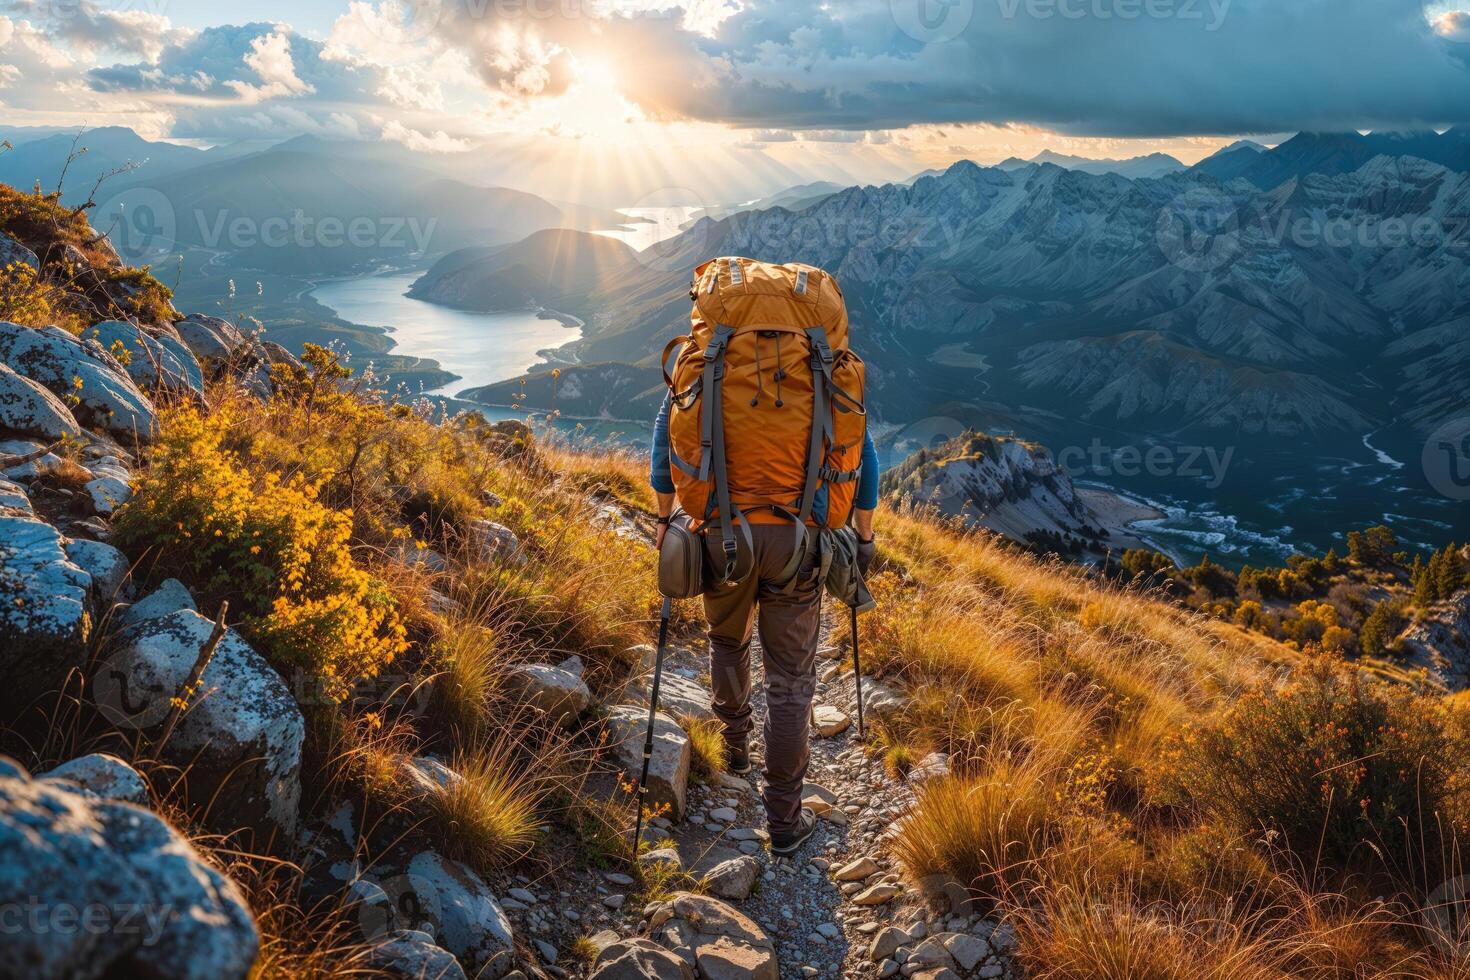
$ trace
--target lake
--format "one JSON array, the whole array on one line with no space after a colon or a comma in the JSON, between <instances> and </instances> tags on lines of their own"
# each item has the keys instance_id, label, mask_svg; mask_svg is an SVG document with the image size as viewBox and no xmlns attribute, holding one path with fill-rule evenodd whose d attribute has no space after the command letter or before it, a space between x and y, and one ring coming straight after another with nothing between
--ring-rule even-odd
<instances>
[{"instance_id":1,"label":"lake","mask_svg":"<svg viewBox=\"0 0 1470 980\"><path fill-rule=\"evenodd\" d=\"M517 377L543 360L539 352L579 340L582 331L556 320L539 318L535 312L482 313L452 309L408 297L406 292L421 273L394 273L320 282L309 294L342 318L360 324L390 328L395 345L393 353L436 360L444 370L460 375L460 379L429 393L447 395Z\"/></svg>"}]
</instances>

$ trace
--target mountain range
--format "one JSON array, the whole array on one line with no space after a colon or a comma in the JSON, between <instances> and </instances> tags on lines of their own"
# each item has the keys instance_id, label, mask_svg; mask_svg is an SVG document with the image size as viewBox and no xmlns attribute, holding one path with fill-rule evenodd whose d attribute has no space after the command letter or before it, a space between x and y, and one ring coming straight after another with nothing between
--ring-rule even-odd
<instances>
[{"instance_id":1,"label":"mountain range","mask_svg":"<svg viewBox=\"0 0 1470 980\"><path fill-rule=\"evenodd\" d=\"M1199 168L1138 180L1034 164L1007 171L963 162L909 185L849 187L799 212L778 208L699 221L681 234L640 254L615 241L564 231L539 233L514 246L446 257L414 287L420 298L484 310L543 305L584 317L589 327L569 352L583 367L564 367L559 384L529 381L524 402L586 416L650 414L661 393L655 356L687 324L689 271L709 256L732 254L818 265L833 272L843 285L881 422L890 430L942 417L951 436L965 428L1023 435L1053 447L1205 447L1234 454L1233 492L1263 512L1278 505L1257 483L1279 481L1282 493L1297 493L1304 471L1358 466L1369 438L1395 460L1418 459L1430 430L1470 411L1470 250L1470 175L1412 156L1378 155L1352 171L1311 173L1264 190L1250 180L1220 181ZM1340 491L1342 513L1383 513L1401 502L1349 484ZM1219 490L1172 471L1141 487L1215 499ZM506 405L521 388L516 382L469 393L469 397ZM1433 520L1465 523L1465 515L1433 508ZM1234 150L1282 161L1281 151ZM1312 157L1335 170L1338 156Z\"/></svg>"}]
</instances>

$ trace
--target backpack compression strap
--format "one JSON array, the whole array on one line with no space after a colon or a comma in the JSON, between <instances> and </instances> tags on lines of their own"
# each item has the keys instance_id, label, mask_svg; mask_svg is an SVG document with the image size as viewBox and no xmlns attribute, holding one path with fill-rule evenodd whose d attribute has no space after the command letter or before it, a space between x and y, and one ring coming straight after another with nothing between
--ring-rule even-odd
<instances>
[{"instance_id":1,"label":"backpack compression strap","mask_svg":"<svg viewBox=\"0 0 1470 980\"><path fill-rule=\"evenodd\" d=\"M750 530L744 516L731 502L728 479L723 410L723 380L725 373L725 352L734 329L719 323L715 329L713 338L704 351L703 387L706 398L706 409L701 416L701 453L700 480L713 480L714 493L710 502L717 507L724 563L723 571L718 578L718 583L724 585L734 580L738 562L737 525L751 546ZM753 548L748 547L749 551L753 558Z\"/></svg>"}]
</instances>

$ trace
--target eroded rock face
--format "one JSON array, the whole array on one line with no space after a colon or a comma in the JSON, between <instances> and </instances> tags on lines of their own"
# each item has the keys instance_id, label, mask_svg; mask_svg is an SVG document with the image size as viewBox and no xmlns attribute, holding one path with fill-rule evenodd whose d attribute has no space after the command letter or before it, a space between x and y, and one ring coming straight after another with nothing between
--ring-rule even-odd
<instances>
[{"instance_id":1,"label":"eroded rock face","mask_svg":"<svg viewBox=\"0 0 1470 980\"><path fill-rule=\"evenodd\" d=\"M122 366L95 341L82 341L55 327L37 330L0 320L0 359L16 372L36 382L57 396L74 395L79 400L74 415L83 422L124 438L150 439L157 423L153 404L137 387Z\"/></svg>"},{"instance_id":2,"label":"eroded rock face","mask_svg":"<svg viewBox=\"0 0 1470 980\"><path fill-rule=\"evenodd\" d=\"M101 542L88 540L70 540L64 546L67 557L91 577L92 594L98 610L106 609L113 601L126 599L131 595L130 572L130 562L117 548Z\"/></svg>"},{"instance_id":3,"label":"eroded rock face","mask_svg":"<svg viewBox=\"0 0 1470 980\"><path fill-rule=\"evenodd\" d=\"M196 780L214 796L211 812L233 827L243 824L266 831L279 830L288 838L297 827L304 719L288 688L272 667L235 632L228 631L203 674L200 688L163 751L166 759L189 768L191 789ZM92 685L100 709L120 728L153 730L162 724L214 627L211 621L186 608L148 620L126 628L98 671Z\"/></svg>"},{"instance_id":4,"label":"eroded rock face","mask_svg":"<svg viewBox=\"0 0 1470 980\"><path fill-rule=\"evenodd\" d=\"M50 440L79 436L81 430L66 406L42 385L13 371L5 363L0 363L0 429Z\"/></svg>"},{"instance_id":5,"label":"eroded rock face","mask_svg":"<svg viewBox=\"0 0 1470 980\"><path fill-rule=\"evenodd\" d=\"M416 930L400 930L387 936L370 950L365 965L371 968L375 975L400 980L464 980L466 973L452 954L433 943L432 936Z\"/></svg>"},{"instance_id":6,"label":"eroded rock face","mask_svg":"<svg viewBox=\"0 0 1470 980\"><path fill-rule=\"evenodd\" d=\"M659 700L660 711L676 717L686 716L709 721L716 721L709 691L701 684L665 670L660 681ZM631 683L629 701L636 704L647 705L652 683L652 673Z\"/></svg>"},{"instance_id":7,"label":"eroded rock face","mask_svg":"<svg viewBox=\"0 0 1470 980\"><path fill-rule=\"evenodd\" d=\"M70 671L81 665L92 626L90 594L91 577L69 559L63 547L64 540L54 526L13 511L0 513L0 676L5 677L0 689L0 705L9 711L8 717L46 693L58 689Z\"/></svg>"},{"instance_id":8,"label":"eroded rock face","mask_svg":"<svg viewBox=\"0 0 1470 980\"><path fill-rule=\"evenodd\" d=\"M1470 688L1470 589L1432 607L1399 638L1399 645L1404 654L1415 666L1424 667L1454 691Z\"/></svg>"},{"instance_id":9,"label":"eroded rock face","mask_svg":"<svg viewBox=\"0 0 1470 980\"><path fill-rule=\"evenodd\" d=\"M167 977L182 980L244 980L258 955L258 934L246 903L233 883L203 861L188 842L159 817L133 805L94 798L60 780L32 780L19 766L0 758L0 896L13 896L46 927L9 930L0 946L0 976L77 980L105 976Z\"/></svg>"},{"instance_id":10,"label":"eroded rock face","mask_svg":"<svg viewBox=\"0 0 1470 980\"><path fill-rule=\"evenodd\" d=\"M155 337L124 321L104 321L84 332L84 337L97 340L105 350L112 351L116 343L128 352L126 372L145 392L160 387L182 393L203 396L203 374L195 357L184 343L165 334Z\"/></svg>"},{"instance_id":11,"label":"eroded rock face","mask_svg":"<svg viewBox=\"0 0 1470 980\"><path fill-rule=\"evenodd\" d=\"M156 590L126 609L118 618L118 625L122 627L132 626L151 619L160 618L181 610L196 611L196 607L192 596L184 585L176 579L167 579Z\"/></svg>"},{"instance_id":12,"label":"eroded rock face","mask_svg":"<svg viewBox=\"0 0 1470 980\"><path fill-rule=\"evenodd\" d=\"M656 716L654 728L654 750L650 761L647 800L649 806L668 805L672 820L682 819L686 809L687 784L691 760L691 748L688 736L672 718L660 712ZM607 720L608 742L630 779L637 780L641 774L648 719L647 709L636 705L621 705L611 709Z\"/></svg>"}]
</instances>

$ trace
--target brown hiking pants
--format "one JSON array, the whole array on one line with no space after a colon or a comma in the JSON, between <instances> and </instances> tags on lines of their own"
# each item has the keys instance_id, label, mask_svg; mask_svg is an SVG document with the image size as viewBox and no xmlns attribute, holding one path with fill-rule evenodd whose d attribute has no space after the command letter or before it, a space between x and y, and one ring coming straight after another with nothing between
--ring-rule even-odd
<instances>
[{"instance_id":1,"label":"brown hiking pants","mask_svg":"<svg viewBox=\"0 0 1470 980\"><path fill-rule=\"evenodd\" d=\"M751 525L755 562L754 571L740 584L712 589L704 598L709 628L713 709L724 725L726 742L746 745L752 727L750 645L758 609L767 709L764 727L766 788L764 798L770 832L793 830L800 826L801 795L809 758L809 716L816 685L815 660L820 624L820 592L816 564L816 534L812 535L794 587L785 595L778 591L779 577L790 561L795 536L791 525ZM723 563L720 536L711 534L705 536L712 563Z\"/></svg>"}]
</instances>

